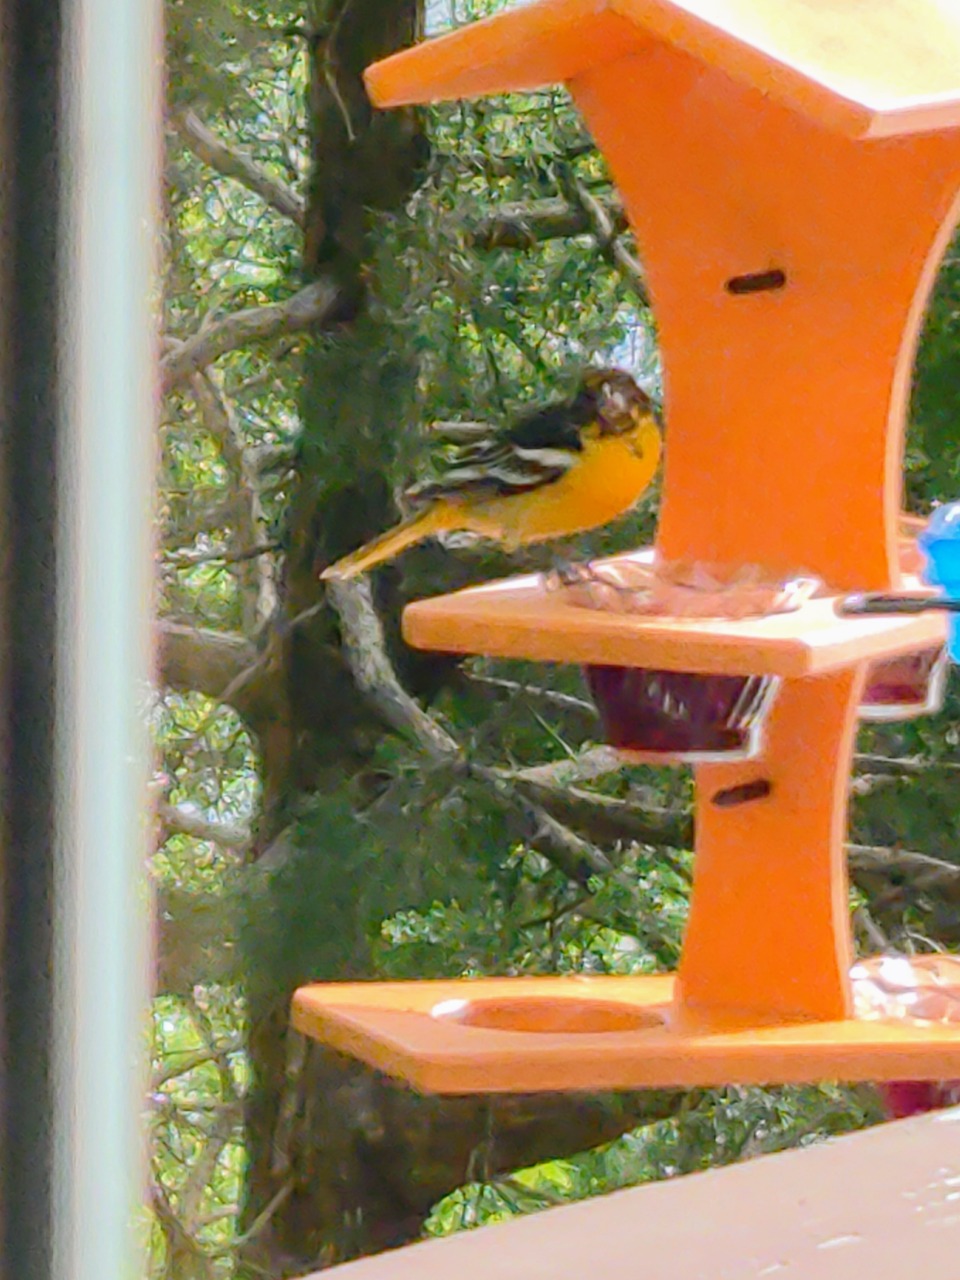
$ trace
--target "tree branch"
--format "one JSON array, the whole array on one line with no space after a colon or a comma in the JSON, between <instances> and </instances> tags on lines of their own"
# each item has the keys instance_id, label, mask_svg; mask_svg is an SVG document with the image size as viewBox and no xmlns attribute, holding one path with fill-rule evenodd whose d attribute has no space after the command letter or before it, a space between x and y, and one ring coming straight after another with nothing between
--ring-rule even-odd
<instances>
[{"instance_id":1,"label":"tree branch","mask_svg":"<svg viewBox=\"0 0 960 1280\"><path fill-rule=\"evenodd\" d=\"M171 688L181 691L196 691L212 698L220 698L228 687L254 665L258 656L255 648L244 636L160 620L159 626L159 666L162 682Z\"/></svg>"},{"instance_id":2,"label":"tree branch","mask_svg":"<svg viewBox=\"0 0 960 1280\"><path fill-rule=\"evenodd\" d=\"M946 902L960 903L960 866L915 851L851 844L848 848L848 861L853 877L866 888L900 889L913 895L934 892Z\"/></svg>"},{"instance_id":3,"label":"tree branch","mask_svg":"<svg viewBox=\"0 0 960 1280\"><path fill-rule=\"evenodd\" d=\"M866 775L888 777L895 777L907 775L920 775L932 772L960 772L960 762L955 761L904 757L888 757L870 754L858 753L854 758L855 765Z\"/></svg>"},{"instance_id":4,"label":"tree branch","mask_svg":"<svg viewBox=\"0 0 960 1280\"><path fill-rule=\"evenodd\" d=\"M482 778L522 820L523 836L572 880L582 884L591 874L608 874L614 869L604 854L553 818L545 808L509 784L513 781L508 773L467 761L460 744L405 691L398 679L387 656L382 627L374 606L367 579L328 582L328 596L341 621L343 647L356 681L389 726L414 739L436 764L444 764Z\"/></svg>"},{"instance_id":5,"label":"tree branch","mask_svg":"<svg viewBox=\"0 0 960 1280\"><path fill-rule=\"evenodd\" d=\"M202 325L198 332L171 348L161 359L161 386L164 394L184 383L193 375L229 352L252 343L267 341L287 334L308 330L329 320L335 312L340 295L332 282L321 280L308 285L282 303L261 305L234 312Z\"/></svg>"},{"instance_id":6,"label":"tree branch","mask_svg":"<svg viewBox=\"0 0 960 1280\"><path fill-rule=\"evenodd\" d=\"M279 549L279 544L268 539L269 527L260 492L260 473L255 450L247 445L244 433L218 379L209 370L192 377L191 387L204 427L218 443L224 461L231 473L240 499L236 532L241 549L224 549L215 553L180 553L175 563L190 565L214 558L225 564L244 565L236 574L242 595L244 630L255 633L274 615L278 601L275 563L270 553Z\"/></svg>"},{"instance_id":7,"label":"tree branch","mask_svg":"<svg viewBox=\"0 0 960 1280\"><path fill-rule=\"evenodd\" d=\"M249 848L252 838L251 830L243 825L207 820L181 807L159 802L156 809L156 816L159 824L161 843L172 836L179 835L212 843L217 846L242 852Z\"/></svg>"},{"instance_id":8,"label":"tree branch","mask_svg":"<svg viewBox=\"0 0 960 1280\"><path fill-rule=\"evenodd\" d=\"M202 552L172 551L164 553L164 562L176 568L187 568L208 563L241 564L274 553L280 549L281 544L276 542L267 542L233 550L226 547L219 547L211 551Z\"/></svg>"},{"instance_id":9,"label":"tree branch","mask_svg":"<svg viewBox=\"0 0 960 1280\"><path fill-rule=\"evenodd\" d=\"M268 205L300 227L304 227L305 215L303 201L282 182L270 175L267 169L243 151L227 144L202 122L194 112L188 110L174 115L173 122L185 145L201 160L223 176L234 180L256 194Z\"/></svg>"},{"instance_id":10,"label":"tree branch","mask_svg":"<svg viewBox=\"0 0 960 1280\"><path fill-rule=\"evenodd\" d=\"M639 261L629 252L620 239L620 235L608 210L580 181L573 181L572 192L591 225L598 251L620 272L643 306L650 306L650 298L643 269Z\"/></svg>"},{"instance_id":11,"label":"tree branch","mask_svg":"<svg viewBox=\"0 0 960 1280\"><path fill-rule=\"evenodd\" d=\"M605 746L595 746L587 749L567 759L545 764L503 771L507 780L522 782L544 787L563 788L577 782L589 781L623 768L623 761L615 749Z\"/></svg>"},{"instance_id":12,"label":"tree branch","mask_svg":"<svg viewBox=\"0 0 960 1280\"><path fill-rule=\"evenodd\" d=\"M561 822L598 844L605 845L627 842L660 848L691 849L693 844L693 819L687 812L643 809L622 800L581 789L519 782L519 784Z\"/></svg>"},{"instance_id":13,"label":"tree branch","mask_svg":"<svg viewBox=\"0 0 960 1280\"><path fill-rule=\"evenodd\" d=\"M222 1060L225 1055L240 1052L243 1048L243 1040L239 1034L211 1047L207 1046L190 1052L173 1052L166 1057L163 1068L154 1074L150 1086L152 1092L158 1092L167 1084L206 1064Z\"/></svg>"},{"instance_id":14,"label":"tree branch","mask_svg":"<svg viewBox=\"0 0 960 1280\"><path fill-rule=\"evenodd\" d=\"M594 705L582 698L538 685L533 685L508 679L467 672L466 679L470 682L502 690L511 694L542 701L559 709L588 717L595 725L598 720L598 714Z\"/></svg>"},{"instance_id":15,"label":"tree branch","mask_svg":"<svg viewBox=\"0 0 960 1280\"><path fill-rule=\"evenodd\" d=\"M490 215L472 224L467 232L470 246L481 251L503 248L527 250L544 241L594 233L594 221L583 206L558 197L525 203L505 204ZM603 203L604 214L618 235L627 230L627 220L621 204L614 199Z\"/></svg>"},{"instance_id":16,"label":"tree branch","mask_svg":"<svg viewBox=\"0 0 960 1280\"><path fill-rule=\"evenodd\" d=\"M215 1273L215 1263L185 1229L171 1205L167 1193L158 1181L153 1181L150 1192L150 1204L164 1239L166 1256L163 1274L166 1280L189 1276L193 1280L211 1280Z\"/></svg>"},{"instance_id":17,"label":"tree branch","mask_svg":"<svg viewBox=\"0 0 960 1280\"><path fill-rule=\"evenodd\" d=\"M423 710L413 697L402 687L388 659L382 626L373 604L368 580L354 581L330 581L327 585L327 596L341 621L343 646L357 685L372 702L388 725L406 735L411 734L428 756L438 763L453 763L462 756L460 745L436 720Z\"/></svg>"}]
</instances>

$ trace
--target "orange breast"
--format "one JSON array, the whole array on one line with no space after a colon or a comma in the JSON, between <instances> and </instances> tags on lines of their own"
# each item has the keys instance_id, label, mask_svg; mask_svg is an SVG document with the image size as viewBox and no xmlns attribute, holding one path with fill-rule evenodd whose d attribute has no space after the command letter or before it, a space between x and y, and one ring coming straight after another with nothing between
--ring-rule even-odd
<instances>
[{"instance_id":1,"label":"orange breast","mask_svg":"<svg viewBox=\"0 0 960 1280\"><path fill-rule=\"evenodd\" d=\"M481 503L471 515L471 528L476 532L500 538L508 545L518 545L567 536L604 525L631 508L647 488L656 471L660 454L659 432L653 424L646 424L630 436L606 437L589 441L575 465L559 479L530 493Z\"/></svg>"}]
</instances>

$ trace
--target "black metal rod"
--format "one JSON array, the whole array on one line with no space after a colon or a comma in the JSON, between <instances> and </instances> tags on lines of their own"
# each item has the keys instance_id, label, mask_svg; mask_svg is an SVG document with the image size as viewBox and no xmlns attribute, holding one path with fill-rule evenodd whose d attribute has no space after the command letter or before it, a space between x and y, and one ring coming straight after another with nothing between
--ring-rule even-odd
<instances>
[{"instance_id":1,"label":"black metal rod","mask_svg":"<svg viewBox=\"0 0 960 1280\"><path fill-rule=\"evenodd\" d=\"M2 823L0 827L0 1089L0 1275L41 1280L53 1277L54 1049L54 969L56 629L61 584L56 556L61 332L59 306L61 254L60 93L62 73L62 6L60 0L1 0L0 75L3 85L0 113L0 185L3 287L0 291L0 482L3 517L0 580L0 747L2 754Z\"/></svg>"},{"instance_id":2,"label":"black metal rod","mask_svg":"<svg viewBox=\"0 0 960 1280\"><path fill-rule=\"evenodd\" d=\"M900 595L885 593L859 593L845 597L836 604L837 612L844 616L878 615L891 614L915 614L930 611L941 611L951 613L960 613L960 600L934 596L922 596Z\"/></svg>"}]
</instances>

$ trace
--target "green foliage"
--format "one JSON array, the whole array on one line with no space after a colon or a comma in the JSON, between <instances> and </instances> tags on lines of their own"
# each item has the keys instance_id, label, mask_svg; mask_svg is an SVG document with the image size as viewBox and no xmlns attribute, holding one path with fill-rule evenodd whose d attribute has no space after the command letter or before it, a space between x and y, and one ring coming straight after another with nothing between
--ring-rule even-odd
<instances>
[{"instance_id":1,"label":"green foliage","mask_svg":"<svg viewBox=\"0 0 960 1280\"><path fill-rule=\"evenodd\" d=\"M431 1235L445 1235L648 1182L664 1180L791 1147L802 1146L860 1128L879 1119L877 1100L870 1088L849 1089L826 1085L774 1089L738 1088L690 1092L677 1116L628 1133L611 1143L571 1159L551 1161L507 1176L469 1183L437 1204L426 1226Z\"/></svg>"},{"instance_id":2,"label":"green foliage","mask_svg":"<svg viewBox=\"0 0 960 1280\"><path fill-rule=\"evenodd\" d=\"M241 929L248 993L290 991L306 981L331 977L360 977L369 971L368 935L375 926L378 890L387 854L373 829L355 814L348 796L317 797L308 804L290 832L291 847L278 869L253 868L248 874L244 895Z\"/></svg>"},{"instance_id":3,"label":"green foliage","mask_svg":"<svg viewBox=\"0 0 960 1280\"><path fill-rule=\"evenodd\" d=\"M954 245L945 256L928 310L917 356L917 373L914 389L907 456L907 491L910 508L926 512L931 502L948 500L960 497L960 258Z\"/></svg>"}]
</instances>

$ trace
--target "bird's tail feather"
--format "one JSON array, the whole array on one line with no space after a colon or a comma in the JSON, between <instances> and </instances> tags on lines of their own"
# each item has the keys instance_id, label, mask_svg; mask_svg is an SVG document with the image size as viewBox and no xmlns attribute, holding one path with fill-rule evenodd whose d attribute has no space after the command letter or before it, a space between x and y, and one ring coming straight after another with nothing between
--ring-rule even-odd
<instances>
[{"instance_id":1,"label":"bird's tail feather","mask_svg":"<svg viewBox=\"0 0 960 1280\"><path fill-rule=\"evenodd\" d=\"M459 523L456 511L449 503L435 503L423 511L403 521L386 532L325 569L320 576L322 580L353 578L396 556L409 547L439 533L452 530Z\"/></svg>"}]
</instances>

